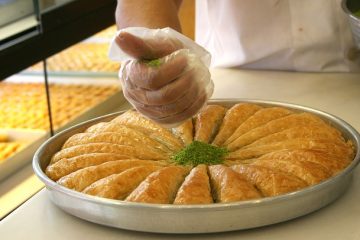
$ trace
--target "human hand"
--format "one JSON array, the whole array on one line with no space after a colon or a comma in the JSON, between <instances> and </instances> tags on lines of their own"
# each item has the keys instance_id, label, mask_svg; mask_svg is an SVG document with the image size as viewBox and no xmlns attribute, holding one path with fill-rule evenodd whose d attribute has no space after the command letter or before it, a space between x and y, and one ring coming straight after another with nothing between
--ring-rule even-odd
<instances>
[{"instance_id":1,"label":"human hand","mask_svg":"<svg viewBox=\"0 0 360 240\"><path fill-rule=\"evenodd\" d=\"M196 114L206 102L212 93L213 87L208 68L203 64L199 58L188 49L185 49L182 43L175 38L167 37L148 39L137 37L127 32L122 32L114 39L122 51L135 59L123 62L119 75L123 88L124 95L133 106L141 113L147 117L161 124L171 125L180 123Z\"/></svg>"}]
</instances>

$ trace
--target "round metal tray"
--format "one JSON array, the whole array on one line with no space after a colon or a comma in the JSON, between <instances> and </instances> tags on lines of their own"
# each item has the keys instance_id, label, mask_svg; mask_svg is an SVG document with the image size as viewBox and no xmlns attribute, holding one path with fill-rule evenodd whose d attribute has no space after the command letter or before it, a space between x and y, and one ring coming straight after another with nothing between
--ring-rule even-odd
<instances>
[{"instance_id":1,"label":"round metal tray","mask_svg":"<svg viewBox=\"0 0 360 240\"><path fill-rule=\"evenodd\" d=\"M52 155L60 149L65 140L74 134L81 132L90 126L101 121L108 121L122 113L120 112L97 118L77 125L59 133L45 142L35 153L33 161L33 167L36 174L45 184L50 197L54 204L70 214L92 222L117 228L147 232L166 233L203 233L220 232L245 229L268 225L288 220L307 214L323 207L334 201L343 194L352 179L353 171L360 159L360 137L356 130L342 120L329 114L310 108L291 104L256 100L228 99L210 101L210 103L223 105L229 107L240 102L250 102L265 106L279 106L298 111L310 112L320 117L342 132L344 137L353 142L356 150L356 156L350 165L340 173L319 184L294 192L284 195L253 200L222 204L188 205L154 204L123 202L119 200L113 200L91 196L74 191L61 186L47 177L44 171L49 162Z\"/></svg>"}]
</instances>

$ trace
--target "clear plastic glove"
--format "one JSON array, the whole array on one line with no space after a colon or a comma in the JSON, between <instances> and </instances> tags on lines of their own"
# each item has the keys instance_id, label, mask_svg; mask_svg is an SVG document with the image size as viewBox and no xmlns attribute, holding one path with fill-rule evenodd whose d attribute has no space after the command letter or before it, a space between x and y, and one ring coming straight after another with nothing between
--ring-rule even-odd
<instances>
[{"instance_id":1,"label":"clear plastic glove","mask_svg":"<svg viewBox=\"0 0 360 240\"><path fill-rule=\"evenodd\" d=\"M117 60L127 60L123 62L119 73L119 77L122 83L123 91L126 98L138 111L147 117L163 125L172 126L179 124L197 113L204 105L210 97L213 91L213 85L207 65L209 62L210 55L202 48L189 39L177 32L169 28L153 30L147 29L131 28L120 31L114 39L116 44L115 49L113 44L110 51L110 58Z\"/></svg>"}]
</instances>

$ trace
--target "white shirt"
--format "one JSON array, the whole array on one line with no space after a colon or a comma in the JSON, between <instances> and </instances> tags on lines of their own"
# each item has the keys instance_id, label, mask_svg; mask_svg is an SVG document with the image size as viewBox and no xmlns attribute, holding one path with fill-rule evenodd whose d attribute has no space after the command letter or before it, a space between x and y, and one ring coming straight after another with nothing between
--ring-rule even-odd
<instances>
[{"instance_id":1,"label":"white shirt","mask_svg":"<svg viewBox=\"0 0 360 240\"><path fill-rule=\"evenodd\" d=\"M360 71L360 58L350 60L355 49L348 21L341 7L341 0L198 0L196 4L196 41L212 53L212 67L237 67L255 69L274 69L281 70L341 72Z\"/></svg>"}]
</instances>

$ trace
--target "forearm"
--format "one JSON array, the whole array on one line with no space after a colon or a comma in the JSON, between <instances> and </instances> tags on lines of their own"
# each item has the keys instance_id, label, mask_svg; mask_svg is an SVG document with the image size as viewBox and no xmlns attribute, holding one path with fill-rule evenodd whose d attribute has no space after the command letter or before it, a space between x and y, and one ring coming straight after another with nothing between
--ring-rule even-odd
<instances>
[{"instance_id":1,"label":"forearm","mask_svg":"<svg viewBox=\"0 0 360 240\"><path fill-rule=\"evenodd\" d=\"M116 20L118 28L120 29L133 26L138 26L150 28L159 28L170 27L180 32L181 32L181 28L178 17L178 9L181 3L181 0L118 0L118 3L116 11Z\"/></svg>"}]
</instances>

